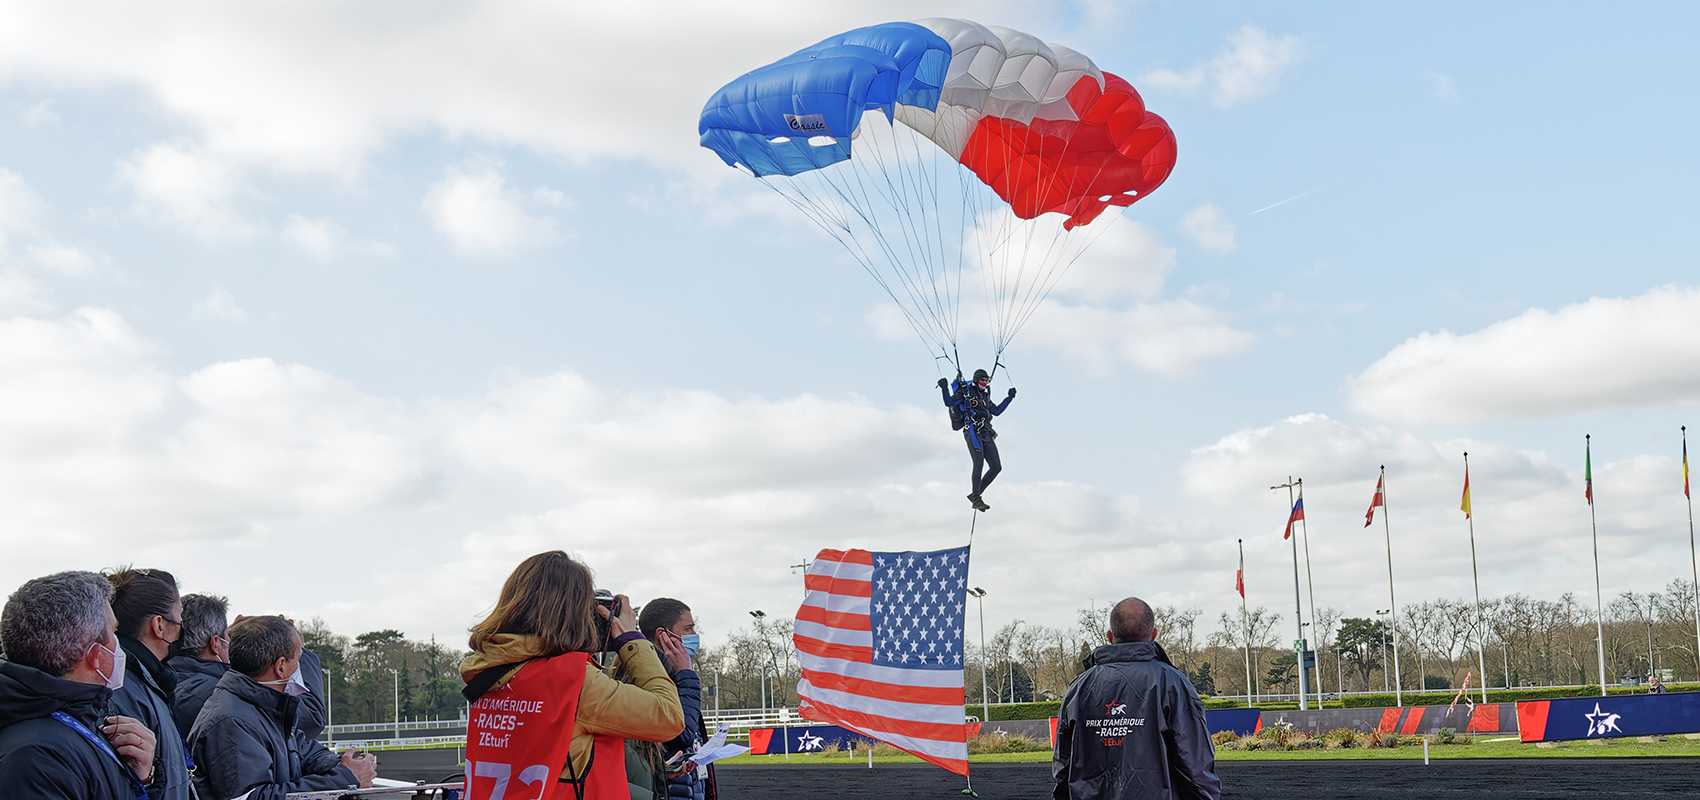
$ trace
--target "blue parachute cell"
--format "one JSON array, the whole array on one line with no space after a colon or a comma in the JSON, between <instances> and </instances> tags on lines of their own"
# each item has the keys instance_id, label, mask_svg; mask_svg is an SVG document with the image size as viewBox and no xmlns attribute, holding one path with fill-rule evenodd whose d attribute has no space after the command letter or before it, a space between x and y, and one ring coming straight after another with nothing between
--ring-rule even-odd
<instances>
[{"instance_id":1,"label":"blue parachute cell","mask_svg":"<svg viewBox=\"0 0 1700 800\"><path fill-rule=\"evenodd\" d=\"M857 29L830 38L738 78L715 93L706 104L698 123L702 145L716 152L728 165L741 164L757 175L793 175L833 164L851 157L851 137L863 113L879 108L890 117L895 103L935 110L951 57L950 44L936 33L913 23L890 23Z\"/></svg>"}]
</instances>

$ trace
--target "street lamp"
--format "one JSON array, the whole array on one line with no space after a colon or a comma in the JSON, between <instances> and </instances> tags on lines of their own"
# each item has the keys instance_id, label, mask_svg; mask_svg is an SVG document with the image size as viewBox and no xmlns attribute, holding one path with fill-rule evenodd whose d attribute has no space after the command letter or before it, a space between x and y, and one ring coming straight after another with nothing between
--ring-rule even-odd
<instances>
[{"instance_id":1,"label":"street lamp","mask_svg":"<svg viewBox=\"0 0 1700 800\"><path fill-rule=\"evenodd\" d=\"M399 672L393 668L389 670L392 674L394 683L394 715L395 739L399 741L400 737L399 694Z\"/></svg>"},{"instance_id":2,"label":"street lamp","mask_svg":"<svg viewBox=\"0 0 1700 800\"><path fill-rule=\"evenodd\" d=\"M764 719L766 714L768 705L767 700L767 689L766 682L767 664L765 660L762 663L762 668L760 688L762 708ZM765 612L760 610L753 610L748 613L754 618L758 632L760 632L764 624Z\"/></svg>"},{"instance_id":3,"label":"street lamp","mask_svg":"<svg viewBox=\"0 0 1700 800\"><path fill-rule=\"evenodd\" d=\"M983 598L986 594L985 590L979 587L975 587L968 590L968 594L977 599L979 607L980 625L980 641L982 649L982 700L983 710L982 722L989 722L989 706L987 690L987 669L986 664L989 652L987 648L984 632Z\"/></svg>"},{"instance_id":4,"label":"street lamp","mask_svg":"<svg viewBox=\"0 0 1700 800\"><path fill-rule=\"evenodd\" d=\"M1382 639L1383 659L1384 687L1384 692L1391 690L1388 680L1387 637L1384 633L1378 632L1378 638ZM1378 610L1374 613L1380 618L1391 614L1392 610Z\"/></svg>"}]
</instances>

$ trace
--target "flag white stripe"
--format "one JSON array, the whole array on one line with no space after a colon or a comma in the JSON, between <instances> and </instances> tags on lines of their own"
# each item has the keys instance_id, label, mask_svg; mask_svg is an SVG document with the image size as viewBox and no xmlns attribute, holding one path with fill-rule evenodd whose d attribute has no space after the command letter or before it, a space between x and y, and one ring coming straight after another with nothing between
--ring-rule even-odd
<instances>
[{"instance_id":1,"label":"flag white stripe","mask_svg":"<svg viewBox=\"0 0 1700 800\"><path fill-rule=\"evenodd\" d=\"M880 740L912 752L923 753L939 758L955 760L966 760L967 756L966 744L962 742L948 742L937 740L913 738L902 734L881 731L876 729L862 729L851 726L840 726L849 727L874 736Z\"/></svg>"},{"instance_id":2,"label":"flag white stripe","mask_svg":"<svg viewBox=\"0 0 1700 800\"><path fill-rule=\"evenodd\" d=\"M837 644L872 648L872 631L859 631L828 627L819 623L804 621L795 621L793 630L793 634Z\"/></svg>"},{"instance_id":3,"label":"flag white stripe","mask_svg":"<svg viewBox=\"0 0 1700 800\"><path fill-rule=\"evenodd\" d=\"M872 565L835 561L817 560L812 562L807 571L808 574L821 575L843 579L866 581L872 581L874 569Z\"/></svg>"},{"instance_id":4,"label":"flag white stripe","mask_svg":"<svg viewBox=\"0 0 1700 800\"><path fill-rule=\"evenodd\" d=\"M845 595L838 595L821 592L810 592L802 606L822 608L829 611L844 613L855 614L866 617L869 611L869 599Z\"/></svg>"},{"instance_id":5,"label":"flag white stripe","mask_svg":"<svg viewBox=\"0 0 1700 800\"><path fill-rule=\"evenodd\" d=\"M962 704L946 705L920 704L878 699L866 696L817 687L806 680L799 681L798 688L799 694L806 694L810 699L848 710L918 722L944 724L961 724L966 722Z\"/></svg>"},{"instance_id":6,"label":"flag white stripe","mask_svg":"<svg viewBox=\"0 0 1700 800\"><path fill-rule=\"evenodd\" d=\"M824 658L799 652L798 656L803 669L883 683L931 688L961 688L964 684L961 670L933 670L905 669L834 658Z\"/></svg>"}]
</instances>

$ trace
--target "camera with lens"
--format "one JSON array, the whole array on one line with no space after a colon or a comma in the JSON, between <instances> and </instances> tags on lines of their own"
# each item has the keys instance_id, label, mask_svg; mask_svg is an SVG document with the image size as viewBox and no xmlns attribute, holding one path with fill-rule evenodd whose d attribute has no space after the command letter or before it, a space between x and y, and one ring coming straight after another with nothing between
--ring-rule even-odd
<instances>
[{"instance_id":1,"label":"camera with lens","mask_svg":"<svg viewBox=\"0 0 1700 800\"><path fill-rule=\"evenodd\" d=\"M595 601L598 606L608 609L609 617L605 618L599 613L593 612L596 635L595 645L598 651L604 650L610 641L610 622L613 617L617 617L622 611L619 599L610 591L598 588L595 592Z\"/></svg>"}]
</instances>

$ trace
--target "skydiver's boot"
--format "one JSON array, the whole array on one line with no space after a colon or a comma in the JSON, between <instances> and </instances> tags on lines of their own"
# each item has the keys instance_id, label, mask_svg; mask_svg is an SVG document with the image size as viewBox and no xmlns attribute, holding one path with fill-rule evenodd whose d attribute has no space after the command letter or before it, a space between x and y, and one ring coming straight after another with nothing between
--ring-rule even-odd
<instances>
[{"instance_id":1,"label":"skydiver's boot","mask_svg":"<svg viewBox=\"0 0 1700 800\"><path fill-rule=\"evenodd\" d=\"M974 508L979 511L989 511L989 505L986 505L979 494L971 494L969 498Z\"/></svg>"}]
</instances>

